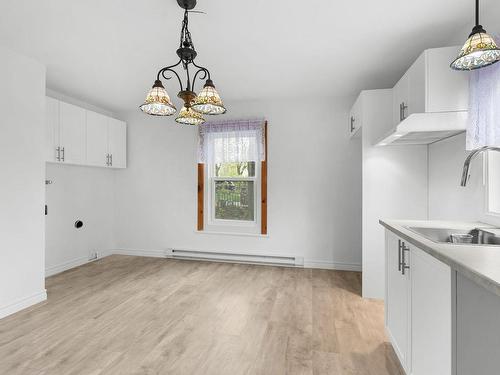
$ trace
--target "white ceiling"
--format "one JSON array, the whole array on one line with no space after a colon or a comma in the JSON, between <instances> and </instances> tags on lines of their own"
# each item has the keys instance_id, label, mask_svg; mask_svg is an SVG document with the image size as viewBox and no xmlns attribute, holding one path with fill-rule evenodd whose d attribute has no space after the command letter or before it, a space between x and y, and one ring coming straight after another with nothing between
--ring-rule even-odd
<instances>
[{"instance_id":1,"label":"white ceiling","mask_svg":"<svg viewBox=\"0 0 500 375\"><path fill-rule=\"evenodd\" d=\"M391 87L416 56L425 48L441 46L465 41L463 31L472 27L473 15L473 0L364 0L338 1L302 0L198 0L197 9L207 13L190 15L190 27L198 56L196 61L210 69L215 83L224 99L232 100L323 95L335 96L354 95L362 89ZM175 0L42 0L2 0L0 4L0 42L26 55L34 57L47 65L47 83L49 88L113 111L135 110L154 81L158 68L177 62L175 52L178 45L182 13ZM498 21L500 14L500 2L496 0L483 0L482 5L486 18ZM171 96L176 96L178 83L172 81L165 84ZM494 27L484 21L484 25L488 31Z\"/></svg>"}]
</instances>

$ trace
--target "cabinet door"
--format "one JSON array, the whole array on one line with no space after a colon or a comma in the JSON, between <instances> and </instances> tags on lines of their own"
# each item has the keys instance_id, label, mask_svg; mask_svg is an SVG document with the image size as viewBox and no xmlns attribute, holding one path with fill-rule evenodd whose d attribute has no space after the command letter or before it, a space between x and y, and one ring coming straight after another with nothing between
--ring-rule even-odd
<instances>
[{"instance_id":1,"label":"cabinet door","mask_svg":"<svg viewBox=\"0 0 500 375\"><path fill-rule=\"evenodd\" d=\"M108 118L108 137L109 151L111 159L111 166L115 168L126 168L126 123L122 121L110 118Z\"/></svg>"},{"instance_id":2,"label":"cabinet door","mask_svg":"<svg viewBox=\"0 0 500 375\"><path fill-rule=\"evenodd\" d=\"M59 157L60 153L58 150L59 144L59 128L60 124L59 117L59 101L50 97L46 97L46 120L45 155L45 160L51 162L59 161Z\"/></svg>"},{"instance_id":3,"label":"cabinet door","mask_svg":"<svg viewBox=\"0 0 500 375\"><path fill-rule=\"evenodd\" d=\"M84 164L86 157L86 147L85 143L86 137L86 111L83 109L67 103L60 102L60 135L61 157L63 162L77 164Z\"/></svg>"},{"instance_id":4,"label":"cabinet door","mask_svg":"<svg viewBox=\"0 0 500 375\"><path fill-rule=\"evenodd\" d=\"M457 350L457 375L490 375L499 373L500 365L500 297L496 294L457 272L457 320L456 324Z\"/></svg>"},{"instance_id":5,"label":"cabinet door","mask_svg":"<svg viewBox=\"0 0 500 375\"><path fill-rule=\"evenodd\" d=\"M107 166L108 144L108 117L91 111L87 111L86 124L86 153L87 157L86 162L87 165L102 166Z\"/></svg>"},{"instance_id":6,"label":"cabinet door","mask_svg":"<svg viewBox=\"0 0 500 375\"><path fill-rule=\"evenodd\" d=\"M416 247L410 247L411 255L411 305L412 311L411 315L412 337L411 341L412 357L412 375L451 375L452 369L452 309L451 268Z\"/></svg>"},{"instance_id":7,"label":"cabinet door","mask_svg":"<svg viewBox=\"0 0 500 375\"><path fill-rule=\"evenodd\" d=\"M410 316L410 270L406 270L404 275L399 269L399 263L402 256L399 249L399 239L390 232L386 231L386 296L385 300L386 318L386 326L388 334L394 349L401 363L407 374L410 373ZM410 265L409 252L405 252L406 265Z\"/></svg>"},{"instance_id":8,"label":"cabinet door","mask_svg":"<svg viewBox=\"0 0 500 375\"><path fill-rule=\"evenodd\" d=\"M407 107L404 114L405 118L414 113L422 113L426 112L426 55L424 51L412 65L407 72L408 88L408 95L405 104ZM447 63L446 68L449 68Z\"/></svg>"},{"instance_id":9,"label":"cabinet door","mask_svg":"<svg viewBox=\"0 0 500 375\"><path fill-rule=\"evenodd\" d=\"M393 116L394 126L397 126L408 114L409 90L409 80L408 71L403 76L393 88Z\"/></svg>"}]
</instances>

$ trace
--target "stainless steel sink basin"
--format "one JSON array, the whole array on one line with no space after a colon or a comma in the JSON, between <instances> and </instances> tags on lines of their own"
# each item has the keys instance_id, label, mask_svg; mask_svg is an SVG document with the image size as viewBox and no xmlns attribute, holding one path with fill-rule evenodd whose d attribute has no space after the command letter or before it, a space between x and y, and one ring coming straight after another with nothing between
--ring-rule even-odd
<instances>
[{"instance_id":1,"label":"stainless steel sink basin","mask_svg":"<svg viewBox=\"0 0 500 375\"><path fill-rule=\"evenodd\" d=\"M500 229L494 229L476 228L468 230L461 229L443 228L406 227L410 230L434 242L441 243L459 244L492 245L500 245ZM455 239L452 241L452 237Z\"/></svg>"}]
</instances>

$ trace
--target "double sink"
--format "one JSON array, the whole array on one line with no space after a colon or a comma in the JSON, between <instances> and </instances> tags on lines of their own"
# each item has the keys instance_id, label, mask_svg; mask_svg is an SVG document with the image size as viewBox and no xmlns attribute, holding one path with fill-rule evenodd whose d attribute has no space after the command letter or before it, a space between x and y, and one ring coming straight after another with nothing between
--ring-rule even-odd
<instances>
[{"instance_id":1,"label":"double sink","mask_svg":"<svg viewBox=\"0 0 500 375\"><path fill-rule=\"evenodd\" d=\"M441 243L447 243L457 245L500 245L500 229L492 228L455 229L449 228L438 228L412 227L408 226L406 228L434 242Z\"/></svg>"}]
</instances>

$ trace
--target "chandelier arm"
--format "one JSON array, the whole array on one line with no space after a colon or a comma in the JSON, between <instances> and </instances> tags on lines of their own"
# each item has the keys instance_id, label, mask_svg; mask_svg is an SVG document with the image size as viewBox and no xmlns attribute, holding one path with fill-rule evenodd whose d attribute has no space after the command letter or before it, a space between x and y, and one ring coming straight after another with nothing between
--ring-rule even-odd
<instances>
[{"instance_id":1,"label":"chandelier arm","mask_svg":"<svg viewBox=\"0 0 500 375\"><path fill-rule=\"evenodd\" d=\"M165 68L160 71L162 76L166 79L168 80L172 78L173 77L167 77L165 74L167 71L172 73L177 77L181 91L182 89L182 83L180 78L178 74L175 70L169 68Z\"/></svg>"},{"instance_id":2,"label":"chandelier arm","mask_svg":"<svg viewBox=\"0 0 500 375\"><path fill-rule=\"evenodd\" d=\"M167 71L172 73L177 77L180 87L181 91L182 89L182 83L180 78L178 74L175 70L171 69L179 65L182 61L183 60L179 60L176 64L162 68L157 74L157 80L160 80L160 76L168 80L172 78L173 77L167 77L165 74Z\"/></svg>"},{"instance_id":3,"label":"chandelier arm","mask_svg":"<svg viewBox=\"0 0 500 375\"><path fill-rule=\"evenodd\" d=\"M194 88L196 81L196 79L199 73L201 72L204 74L198 78L201 80L205 80L207 78L207 74L209 76L208 70L204 68L199 68L201 69L198 69L194 76L193 81L193 90L194 92Z\"/></svg>"},{"instance_id":4,"label":"chandelier arm","mask_svg":"<svg viewBox=\"0 0 500 375\"><path fill-rule=\"evenodd\" d=\"M208 79L211 80L211 76L209 70L207 68L200 66L198 66L193 60L192 63L195 67L200 69L201 70L202 70L208 75ZM205 79L205 75L203 78L199 78L201 79Z\"/></svg>"},{"instance_id":5,"label":"chandelier arm","mask_svg":"<svg viewBox=\"0 0 500 375\"><path fill-rule=\"evenodd\" d=\"M192 62L195 67L199 69L198 70L195 75L193 81L193 92L194 90L194 86L196 82L197 75L201 72L203 72L203 75L198 78L201 80L205 80L207 77L209 81L210 79L211 81L211 76L209 71L207 68L200 66L198 66L194 61Z\"/></svg>"}]
</instances>

